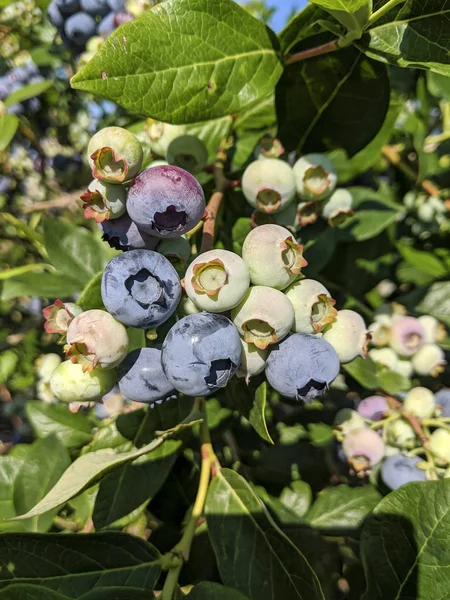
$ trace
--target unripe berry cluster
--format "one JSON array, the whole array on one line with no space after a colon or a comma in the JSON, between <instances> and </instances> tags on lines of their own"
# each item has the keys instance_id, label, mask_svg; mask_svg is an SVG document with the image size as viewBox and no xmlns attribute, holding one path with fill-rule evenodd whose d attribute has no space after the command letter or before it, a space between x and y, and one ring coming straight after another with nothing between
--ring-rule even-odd
<instances>
[{"instance_id":1,"label":"unripe berry cluster","mask_svg":"<svg viewBox=\"0 0 450 600\"><path fill-rule=\"evenodd\" d=\"M117 27L134 18L131 14L127 12L123 0L52 0L48 7L47 12L50 21L57 29L64 44L76 54L81 53L89 40L95 36L105 38L113 32Z\"/></svg>"},{"instance_id":2,"label":"unripe berry cluster","mask_svg":"<svg viewBox=\"0 0 450 600\"><path fill-rule=\"evenodd\" d=\"M439 343L445 339L447 334L444 326L435 318L429 315L424 315L417 318L408 315L403 307L397 304L382 306L376 313L374 322L369 326L372 347L368 354L375 362L387 369L401 374L411 379L412 375L436 377L443 372L446 364L445 354Z\"/></svg>"},{"instance_id":3,"label":"unripe berry cluster","mask_svg":"<svg viewBox=\"0 0 450 600\"><path fill-rule=\"evenodd\" d=\"M426 240L432 235L438 233L447 235L450 230L450 221L449 217L450 209L450 204L448 200L443 200L438 197L428 195L414 191L409 191L404 195L403 202L409 213L405 219L405 223L410 226L412 234L422 240Z\"/></svg>"},{"instance_id":4,"label":"unripe berry cluster","mask_svg":"<svg viewBox=\"0 0 450 600\"><path fill-rule=\"evenodd\" d=\"M443 388L435 394L425 387L415 387L403 396L403 403L393 397L377 395L370 396L356 403L356 409L345 408L337 412L335 419L334 433L339 443L338 456L361 478L373 472L378 473L388 489L396 489L407 482L433 480L450 476L450 389Z\"/></svg>"}]
</instances>

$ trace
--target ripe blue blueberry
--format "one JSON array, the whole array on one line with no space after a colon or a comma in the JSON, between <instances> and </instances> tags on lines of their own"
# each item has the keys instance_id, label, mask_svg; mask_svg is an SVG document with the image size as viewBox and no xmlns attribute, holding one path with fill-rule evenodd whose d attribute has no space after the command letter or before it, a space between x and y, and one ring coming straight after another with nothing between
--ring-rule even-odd
<instances>
[{"instance_id":1,"label":"ripe blue blueberry","mask_svg":"<svg viewBox=\"0 0 450 600\"><path fill-rule=\"evenodd\" d=\"M127 208L130 216L140 229L158 237L176 237L192 229L200 220L203 216L205 208L205 197L201 186L191 174L181 168L173 166L160 166L146 169L135 178L129 190Z\"/></svg>"},{"instance_id":2,"label":"ripe blue blueberry","mask_svg":"<svg viewBox=\"0 0 450 600\"><path fill-rule=\"evenodd\" d=\"M110 8L106 0L80 0L81 10L85 12L94 17L99 16L104 16L110 12Z\"/></svg>"},{"instance_id":3,"label":"ripe blue blueberry","mask_svg":"<svg viewBox=\"0 0 450 600\"><path fill-rule=\"evenodd\" d=\"M120 250L146 249L151 250L155 249L161 239L152 236L140 230L130 218L127 213L118 218L111 220L106 220L97 224L103 234L102 239L108 243L113 248Z\"/></svg>"},{"instance_id":4,"label":"ripe blue blueberry","mask_svg":"<svg viewBox=\"0 0 450 600\"><path fill-rule=\"evenodd\" d=\"M327 391L329 385L338 375L340 366L338 357L332 346L321 338L308 334L292 334L278 344L273 345L266 366L266 377L272 387L281 394L286 397L310 403L314 398L323 394Z\"/></svg>"},{"instance_id":5,"label":"ripe blue blueberry","mask_svg":"<svg viewBox=\"0 0 450 600\"><path fill-rule=\"evenodd\" d=\"M177 390L187 395L194 396L208 395L226 386L239 367L241 360L241 344L239 334L229 319L221 315L203 312L184 317L173 326L168 333L162 347L162 366L169 381Z\"/></svg>"},{"instance_id":6,"label":"ripe blue blueberry","mask_svg":"<svg viewBox=\"0 0 450 600\"><path fill-rule=\"evenodd\" d=\"M64 21L64 19L57 5L57 0L52 0L47 9L47 14L51 23L58 28L62 28Z\"/></svg>"},{"instance_id":7,"label":"ripe blue blueberry","mask_svg":"<svg viewBox=\"0 0 450 600\"><path fill-rule=\"evenodd\" d=\"M411 457L400 454L398 455L390 456L385 459L381 467L381 476L385 484L392 490L394 490L408 483L418 481L426 481L426 474L424 470L418 468L417 464L423 461L419 456L411 456Z\"/></svg>"},{"instance_id":8,"label":"ripe blue blueberry","mask_svg":"<svg viewBox=\"0 0 450 600\"><path fill-rule=\"evenodd\" d=\"M79 10L79 0L55 0L55 4L59 10L61 14L66 17L73 14Z\"/></svg>"},{"instance_id":9,"label":"ripe blue blueberry","mask_svg":"<svg viewBox=\"0 0 450 600\"><path fill-rule=\"evenodd\" d=\"M106 308L117 320L127 325L142 328L153 328L165 322L173 313L176 309L181 296L181 284L175 269L167 259L159 253L148 250L131 250L115 257L109 262L103 273L101 293Z\"/></svg>"},{"instance_id":10,"label":"ripe blue blueberry","mask_svg":"<svg viewBox=\"0 0 450 600\"><path fill-rule=\"evenodd\" d=\"M124 11L125 9L125 5L123 0L107 0L107 3L110 8L113 12L117 12Z\"/></svg>"},{"instance_id":11,"label":"ripe blue blueberry","mask_svg":"<svg viewBox=\"0 0 450 600\"><path fill-rule=\"evenodd\" d=\"M439 416L446 418L450 417L450 388L444 388L440 390L435 394L435 402L438 408L439 412Z\"/></svg>"},{"instance_id":12,"label":"ripe blue blueberry","mask_svg":"<svg viewBox=\"0 0 450 600\"><path fill-rule=\"evenodd\" d=\"M107 38L117 27L115 20L115 13L111 12L102 19L98 25L97 31L98 35Z\"/></svg>"},{"instance_id":13,"label":"ripe blue blueberry","mask_svg":"<svg viewBox=\"0 0 450 600\"><path fill-rule=\"evenodd\" d=\"M65 23L64 27L64 31L69 41L78 47L83 47L90 38L95 35L96 27L95 20L89 14L79 12L70 16Z\"/></svg>"},{"instance_id":14,"label":"ripe blue blueberry","mask_svg":"<svg viewBox=\"0 0 450 600\"><path fill-rule=\"evenodd\" d=\"M118 382L121 393L128 399L137 402L143 402L151 404L164 400L175 393L174 388L165 375L161 363L161 351L156 348L149 348L145 347L134 350L130 352L119 366L117 370L118 376Z\"/></svg>"}]
</instances>

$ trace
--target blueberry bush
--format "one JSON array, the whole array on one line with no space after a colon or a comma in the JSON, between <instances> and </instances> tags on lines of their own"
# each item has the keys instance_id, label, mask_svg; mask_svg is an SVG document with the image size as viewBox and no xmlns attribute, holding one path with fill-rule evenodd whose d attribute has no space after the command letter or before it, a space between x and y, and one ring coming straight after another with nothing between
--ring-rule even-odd
<instances>
[{"instance_id":1,"label":"blueberry bush","mask_svg":"<svg viewBox=\"0 0 450 600\"><path fill-rule=\"evenodd\" d=\"M0 0L0 600L177 600L429 600L450 598L450 334L450 9L446 0L312 0L276 34L268 26L275 9L264 2L237 3L233 0Z\"/></svg>"}]
</instances>

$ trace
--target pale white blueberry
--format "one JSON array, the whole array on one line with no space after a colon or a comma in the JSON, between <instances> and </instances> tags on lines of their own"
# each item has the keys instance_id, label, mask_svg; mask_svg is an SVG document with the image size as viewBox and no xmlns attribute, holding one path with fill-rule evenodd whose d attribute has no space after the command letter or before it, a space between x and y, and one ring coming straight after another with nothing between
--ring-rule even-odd
<instances>
[{"instance_id":1,"label":"pale white blueberry","mask_svg":"<svg viewBox=\"0 0 450 600\"><path fill-rule=\"evenodd\" d=\"M371 343L376 346L386 346L389 342L391 338L392 320L392 316L385 314L380 314L382 315L377 315L375 320L369 327L369 331L371 335Z\"/></svg>"},{"instance_id":2,"label":"pale white blueberry","mask_svg":"<svg viewBox=\"0 0 450 600\"><path fill-rule=\"evenodd\" d=\"M97 367L103 369L110 369L118 365L125 357L128 351L129 341L126 328L107 312L102 310L94 309L83 312L72 320L67 331L67 343L65 347L66 354L73 363L79 363L84 371L92 370Z\"/></svg>"},{"instance_id":3,"label":"pale white blueberry","mask_svg":"<svg viewBox=\"0 0 450 600\"><path fill-rule=\"evenodd\" d=\"M178 137L186 133L186 125L176 125L160 122L152 122L146 129L147 134L150 142L150 147L153 153L159 156L166 157L169 144Z\"/></svg>"},{"instance_id":4,"label":"pale white blueberry","mask_svg":"<svg viewBox=\"0 0 450 600\"><path fill-rule=\"evenodd\" d=\"M392 349L399 355L408 357L413 355L422 347L425 342L425 331L419 320L413 317L407 316L393 320L391 332L391 338L389 343Z\"/></svg>"},{"instance_id":5,"label":"pale white blueberry","mask_svg":"<svg viewBox=\"0 0 450 600\"><path fill-rule=\"evenodd\" d=\"M329 197L335 189L337 184L337 173L333 163L326 155L314 153L305 155L296 161L293 168L297 192L304 201L310 201L323 200Z\"/></svg>"},{"instance_id":6,"label":"pale white blueberry","mask_svg":"<svg viewBox=\"0 0 450 600\"><path fill-rule=\"evenodd\" d=\"M398 419L391 422L386 425L386 438L389 444L398 447L412 447L413 444L416 438L416 434L410 424L402 419Z\"/></svg>"},{"instance_id":7,"label":"pale white blueberry","mask_svg":"<svg viewBox=\"0 0 450 600\"><path fill-rule=\"evenodd\" d=\"M45 381L49 381L51 376L53 372L59 365L62 361L61 357L55 353L48 353L40 356L35 362L36 372L39 379Z\"/></svg>"},{"instance_id":8,"label":"pale white blueberry","mask_svg":"<svg viewBox=\"0 0 450 600\"><path fill-rule=\"evenodd\" d=\"M360 429L365 427L365 422L363 417L356 411L352 409L348 408L343 408L338 411L335 416L334 421L334 427L338 430L345 436L351 431L356 429Z\"/></svg>"},{"instance_id":9,"label":"pale white blueberry","mask_svg":"<svg viewBox=\"0 0 450 600\"><path fill-rule=\"evenodd\" d=\"M255 285L263 285L283 290L298 277L303 267L307 265L307 261L303 257L303 247L299 245L288 229L275 224L266 224L254 228L245 238L242 249L242 257L249 269L251 282Z\"/></svg>"},{"instance_id":10,"label":"pale white blueberry","mask_svg":"<svg viewBox=\"0 0 450 600\"><path fill-rule=\"evenodd\" d=\"M95 402L100 401L102 397L112 389L116 383L116 373L114 369L104 369L98 368L88 371L84 371L81 364L75 364L70 361L64 361L56 368L51 377L50 382L50 387L53 394L56 398L62 402L68 403L77 402Z\"/></svg>"},{"instance_id":11,"label":"pale white blueberry","mask_svg":"<svg viewBox=\"0 0 450 600\"><path fill-rule=\"evenodd\" d=\"M438 428L432 432L429 438L428 445L429 450L434 456L440 464L446 464L450 463L450 432L443 428Z\"/></svg>"},{"instance_id":12,"label":"pale white blueberry","mask_svg":"<svg viewBox=\"0 0 450 600\"><path fill-rule=\"evenodd\" d=\"M434 394L428 388L420 387L415 387L409 390L403 403L403 409L407 412L413 414L413 415L422 419L429 418L433 415L436 406Z\"/></svg>"},{"instance_id":13,"label":"pale white blueberry","mask_svg":"<svg viewBox=\"0 0 450 600\"><path fill-rule=\"evenodd\" d=\"M243 299L250 285L250 276L248 267L242 258L230 251L215 249L199 255L188 267L185 277L185 291L189 298L201 309L211 312L222 312L236 307Z\"/></svg>"},{"instance_id":14,"label":"pale white blueberry","mask_svg":"<svg viewBox=\"0 0 450 600\"><path fill-rule=\"evenodd\" d=\"M263 349L272 344L282 340L292 328L294 323L294 309L289 299L281 291L265 286L254 286L249 289L241 303L232 311L232 319L240 334L246 342L255 344L258 348Z\"/></svg>"},{"instance_id":15,"label":"pale white blueberry","mask_svg":"<svg viewBox=\"0 0 450 600\"><path fill-rule=\"evenodd\" d=\"M422 325L425 332L425 343L431 343L442 342L446 336L446 330L442 323L441 323L434 317L430 315L423 315L417 318Z\"/></svg>"},{"instance_id":16,"label":"pale white blueberry","mask_svg":"<svg viewBox=\"0 0 450 600\"><path fill-rule=\"evenodd\" d=\"M250 344L241 338L242 350L241 363L237 373L237 377L244 377L247 384L253 376L260 374L265 369L267 357L269 353L268 349L264 350L260 349L253 344Z\"/></svg>"},{"instance_id":17,"label":"pale white blueberry","mask_svg":"<svg viewBox=\"0 0 450 600\"><path fill-rule=\"evenodd\" d=\"M365 427L351 430L345 437L342 443L342 449L349 463L357 472L364 471L377 464L381 461L384 455L385 445L382 438L374 431L368 428Z\"/></svg>"},{"instance_id":18,"label":"pale white blueberry","mask_svg":"<svg viewBox=\"0 0 450 600\"><path fill-rule=\"evenodd\" d=\"M372 360L386 368L395 372L399 361L397 354L390 348L385 348L373 348L368 351L368 355Z\"/></svg>"},{"instance_id":19,"label":"pale white blueberry","mask_svg":"<svg viewBox=\"0 0 450 600\"><path fill-rule=\"evenodd\" d=\"M328 341L333 346L337 353L341 364L348 363L358 356L365 357L367 350L367 345L370 338L363 318L354 311L345 309L338 312L332 324L328 326L323 334L324 339Z\"/></svg>"},{"instance_id":20,"label":"pale white blueberry","mask_svg":"<svg viewBox=\"0 0 450 600\"><path fill-rule=\"evenodd\" d=\"M334 322L338 312L334 307L335 301L330 295L326 287L316 280L310 279L303 279L294 283L286 290L285 294L294 307L295 315L294 331L298 333L319 333L328 325Z\"/></svg>"},{"instance_id":21,"label":"pale white blueberry","mask_svg":"<svg viewBox=\"0 0 450 600\"><path fill-rule=\"evenodd\" d=\"M394 371L399 374L404 376L405 377L410 378L414 375L414 370L412 362L409 360L402 359L398 359Z\"/></svg>"},{"instance_id":22,"label":"pale white blueberry","mask_svg":"<svg viewBox=\"0 0 450 600\"><path fill-rule=\"evenodd\" d=\"M352 209L353 201L353 197L349 190L344 188L340 189L337 189L325 203L322 208L322 217L327 220L330 226L335 226L341 223L354 214Z\"/></svg>"},{"instance_id":23,"label":"pale white blueberry","mask_svg":"<svg viewBox=\"0 0 450 600\"><path fill-rule=\"evenodd\" d=\"M251 163L245 170L242 179L242 191L249 204L263 212L274 213L281 210L294 200L296 192L295 189L295 181L292 167L286 162L279 159L272 158L264 160L257 160Z\"/></svg>"},{"instance_id":24,"label":"pale white blueberry","mask_svg":"<svg viewBox=\"0 0 450 600\"><path fill-rule=\"evenodd\" d=\"M436 377L444 371L446 363L444 351L436 344L432 343L425 344L412 356L411 361L414 371L419 375Z\"/></svg>"}]
</instances>

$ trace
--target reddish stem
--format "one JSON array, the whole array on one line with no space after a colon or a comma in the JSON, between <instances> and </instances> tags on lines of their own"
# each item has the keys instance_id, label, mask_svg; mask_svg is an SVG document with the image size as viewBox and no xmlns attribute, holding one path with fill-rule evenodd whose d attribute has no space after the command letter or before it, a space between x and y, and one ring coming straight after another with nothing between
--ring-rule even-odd
<instances>
[{"instance_id":1,"label":"reddish stem","mask_svg":"<svg viewBox=\"0 0 450 600\"><path fill-rule=\"evenodd\" d=\"M200 254L213 249L214 241L216 219L224 194L222 191L215 191L212 195L207 205L205 212L202 240Z\"/></svg>"},{"instance_id":2,"label":"reddish stem","mask_svg":"<svg viewBox=\"0 0 450 600\"><path fill-rule=\"evenodd\" d=\"M336 39L328 43L293 54L289 54L284 57L284 61L285 65L287 65L302 61L313 57L333 52L339 50L340 48L339 44L340 40Z\"/></svg>"},{"instance_id":3,"label":"reddish stem","mask_svg":"<svg viewBox=\"0 0 450 600\"><path fill-rule=\"evenodd\" d=\"M391 396L386 395L386 399L391 408L395 409L399 409L402 411L402 415L409 423L418 437L422 445L424 445L427 443L428 439L422 428L420 421L417 417L409 413L402 410L403 404Z\"/></svg>"}]
</instances>

